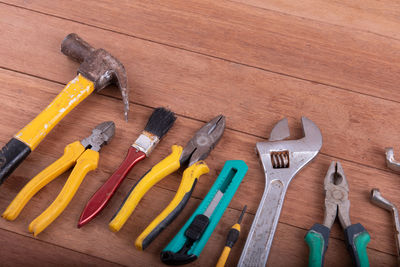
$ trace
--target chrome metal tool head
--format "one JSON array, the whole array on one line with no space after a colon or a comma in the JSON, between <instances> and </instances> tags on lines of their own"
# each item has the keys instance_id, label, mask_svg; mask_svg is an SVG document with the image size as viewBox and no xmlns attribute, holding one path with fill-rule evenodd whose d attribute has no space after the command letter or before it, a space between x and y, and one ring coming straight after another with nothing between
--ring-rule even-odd
<instances>
[{"instance_id":1,"label":"chrome metal tool head","mask_svg":"<svg viewBox=\"0 0 400 267\"><path fill-rule=\"evenodd\" d=\"M305 117L302 117L302 122L304 137L298 140L283 140L290 136L288 122L286 118L278 122L271 131L270 137L267 142L258 142L256 145L256 150L259 156L265 174L266 182L266 186L244 248L241 257L237 266L265 266L268 258L269 253L283 204L286 191L290 182L299 171L317 155L322 145L322 136L320 130L312 121Z\"/></svg>"},{"instance_id":2,"label":"chrome metal tool head","mask_svg":"<svg viewBox=\"0 0 400 267\"><path fill-rule=\"evenodd\" d=\"M392 147L387 147L389 148L385 148L386 154L386 161L387 167L394 171L399 172L400 172L400 162L396 161L394 157L394 152Z\"/></svg>"},{"instance_id":3,"label":"chrome metal tool head","mask_svg":"<svg viewBox=\"0 0 400 267\"><path fill-rule=\"evenodd\" d=\"M388 200L384 198L381 194L379 189L375 188L371 190L371 196L370 194L371 202L380 207L389 211L397 210L396 206Z\"/></svg>"},{"instance_id":4,"label":"chrome metal tool head","mask_svg":"<svg viewBox=\"0 0 400 267\"><path fill-rule=\"evenodd\" d=\"M331 228L337 216L343 229L345 229L351 225L350 216L349 217L350 207L350 202L348 198L349 189L347 181L344 172L340 163L333 161L330 166L325 177L324 183L325 195L325 214L323 223L326 227Z\"/></svg>"},{"instance_id":5,"label":"chrome metal tool head","mask_svg":"<svg viewBox=\"0 0 400 267\"><path fill-rule=\"evenodd\" d=\"M127 75L123 64L104 49L95 49L76 34L72 33L65 37L61 45L61 52L82 64L77 71L86 78L93 82L96 90L99 91L111 84L116 84L121 92L124 105L124 114L127 121L129 106L129 94L127 82Z\"/></svg>"},{"instance_id":6,"label":"chrome metal tool head","mask_svg":"<svg viewBox=\"0 0 400 267\"><path fill-rule=\"evenodd\" d=\"M98 125L92 130L92 134L88 137L82 140L81 143L85 148L97 151L100 151L101 147L104 145L109 143L114 135L115 131L115 126L114 122L110 121L107 121L102 123Z\"/></svg>"},{"instance_id":7,"label":"chrome metal tool head","mask_svg":"<svg viewBox=\"0 0 400 267\"><path fill-rule=\"evenodd\" d=\"M380 192L379 189L375 188L371 190L371 202L378 206L391 212L393 218L395 238L396 242L397 252L397 261L399 267L400 265L400 222L398 210L396 206L388 200L383 197Z\"/></svg>"},{"instance_id":8,"label":"chrome metal tool head","mask_svg":"<svg viewBox=\"0 0 400 267\"><path fill-rule=\"evenodd\" d=\"M322 144L322 136L320 130L312 121L305 117L302 117L302 122L304 137L298 140L283 140L290 136L287 118L285 118L278 122L274 127L271 132L269 140L266 142L258 142L256 145L256 150L259 156L265 173L276 178L276 176L288 183L294 177L299 170L300 170L316 156L321 148Z\"/></svg>"},{"instance_id":9,"label":"chrome metal tool head","mask_svg":"<svg viewBox=\"0 0 400 267\"><path fill-rule=\"evenodd\" d=\"M225 118L223 115L219 115L210 121L200 129L196 133L192 139L188 142L183 151L180 160L181 164L187 163L189 167L196 162L205 159L216 145L221 138L223 134L225 127Z\"/></svg>"}]
</instances>

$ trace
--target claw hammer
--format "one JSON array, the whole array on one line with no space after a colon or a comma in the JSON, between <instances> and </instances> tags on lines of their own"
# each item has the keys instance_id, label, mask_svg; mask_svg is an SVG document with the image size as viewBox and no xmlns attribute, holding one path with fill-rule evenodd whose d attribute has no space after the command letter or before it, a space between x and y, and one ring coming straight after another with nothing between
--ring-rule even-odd
<instances>
[{"instance_id":1,"label":"claw hammer","mask_svg":"<svg viewBox=\"0 0 400 267\"><path fill-rule=\"evenodd\" d=\"M95 49L79 37L77 34L71 33L62 41L61 50L64 54L81 63L76 77L68 83L65 87L51 103L35 118L12 138L0 151L0 185L38 145L43 139L54 127L62 119L75 107L95 90L99 91L111 84L115 82L121 92L124 105L124 112L126 120L129 108L129 101L127 85L127 78L124 66L114 57L109 53L103 49Z\"/></svg>"}]
</instances>

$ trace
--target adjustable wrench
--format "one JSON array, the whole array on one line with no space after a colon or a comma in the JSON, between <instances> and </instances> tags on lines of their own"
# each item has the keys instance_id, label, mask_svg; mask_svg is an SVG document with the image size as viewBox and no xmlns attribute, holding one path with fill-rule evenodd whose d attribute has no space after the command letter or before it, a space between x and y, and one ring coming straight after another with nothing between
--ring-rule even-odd
<instances>
[{"instance_id":1,"label":"adjustable wrench","mask_svg":"<svg viewBox=\"0 0 400 267\"><path fill-rule=\"evenodd\" d=\"M238 264L239 267L246 266L256 267L266 265L270 249L279 218L288 185L294 176L317 155L322 145L322 136L320 130L312 121L305 117L302 117L302 124L304 137L298 140L283 140L290 136L288 122L286 118L278 122L271 131L270 137L267 142L258 142L256 145L256 151L260 158L263 169L265 173L266 184L264 192Z\"/></svg>"}]
</instances>

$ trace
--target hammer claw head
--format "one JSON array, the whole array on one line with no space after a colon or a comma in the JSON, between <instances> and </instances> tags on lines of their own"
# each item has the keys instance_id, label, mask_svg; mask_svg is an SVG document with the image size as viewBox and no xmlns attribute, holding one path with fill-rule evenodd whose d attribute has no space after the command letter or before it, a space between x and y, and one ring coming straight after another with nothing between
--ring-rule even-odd
<instances>
[{"instance_id":1,"label":"hammer claw head","mask_svg":"<svg viewBox=\"0 0 400 267\"><path fill-rule=\"evenodd\" d=\"M124 106L124 112L125 120L128 121L129 103L129 94L127 80L126 72L124 66L120 63L122 70L119 72L115 72L114 75L116 81L119 89L120 90Z\"/></svg>"},{"instance_id":2,"label":"hammer claw head","mask_svg":"<svg viewBox=\"0 0 400 267\"><path fill-rule=\"evenodd\" d=\"M111 84L116 84L121 92L122 98L124 105L124 111L125 119L127 119L129 108L129 97L126 72L123 64L104 49L98 49L96 50L78 36L78 35L71 33L63 41L61 47L61 51L66 55L82 63L81 64L77 72L94 83L95 91L99 91Z\"/></svg>"}]
</instances>

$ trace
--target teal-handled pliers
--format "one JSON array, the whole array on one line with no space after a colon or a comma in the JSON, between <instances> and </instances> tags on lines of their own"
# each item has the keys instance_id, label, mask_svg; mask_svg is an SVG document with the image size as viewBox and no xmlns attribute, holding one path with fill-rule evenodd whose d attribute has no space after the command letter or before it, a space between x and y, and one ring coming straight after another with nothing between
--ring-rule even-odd
<instances>
[{"instance_id":1,"label":"teal-handled pliers","mask_svg":"<svg viewBox=\"0 0 400 267\"><path fill-rule=\"evenodd\" d=\"M346 245L352 257L354 265L358 267L364 267L369 266L368 256L366 248L370 240L370 236L364 227L359 223L355 224L351 224L349 213L350 209L350 202L348 198L349 189L347 181L340 163L333 161L330 166L326 175L324 183L325 195L325 212L323 224L315 223L305 236L305 240L310 249L309 262L309 267L323 266L324 262L324 257L328 244L330 230L337 216L344 231Z\"/></svg>"}]
</instances>

